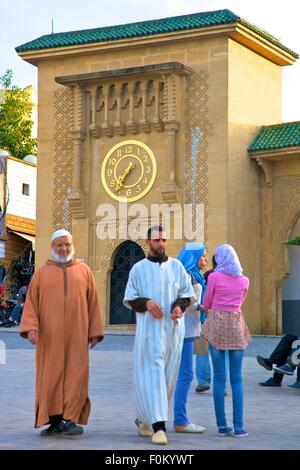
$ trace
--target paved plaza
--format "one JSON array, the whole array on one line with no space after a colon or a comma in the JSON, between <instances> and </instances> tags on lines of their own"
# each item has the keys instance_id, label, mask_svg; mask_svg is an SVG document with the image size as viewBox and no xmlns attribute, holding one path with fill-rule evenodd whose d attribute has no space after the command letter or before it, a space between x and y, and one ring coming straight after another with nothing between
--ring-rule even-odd
<instances>
[{"instance_id":1,"label":"paved plaza","mask_svg":"<svg viewBox=\"0 0 300 470\"><path fill-rule=\"evenodd\" d=\"M256 354L268 355L279 341L277 337L255 337L247 350L244 365L245 401L245 426L249 433L249 437L241 439L216 436L212 391L201 394L194 393L194 382L189 398L189 414L192 421L206 427L207 431L203 435L180 434L172 431L172 406L169 415L168 430L169 446L154 446L148 438L139 438L134 422L134 413L131 382L133 359L133 336L109 333L103 342L90 352L90 396L92 404L92 410L89 423L83 436L42 438L39 430L33 428L34 416L34 395L35 351L28 342L19 337L17 329L0 329L0 338L6 345L6 364L0 364L0 388L1 392L0 411L1 418L0 437L0 449L82 449L131 450L190 450L293 449L300 449L300 415L299 408L300 392L287 389L286 385L294 381L294 377L285 377L282 387L266 388L259 386L257 382L266 380L272 374L258 365L255 358ZM230 388L226 399L229 421L231 421L231 393Z\"/></svg>"}]
</instances>

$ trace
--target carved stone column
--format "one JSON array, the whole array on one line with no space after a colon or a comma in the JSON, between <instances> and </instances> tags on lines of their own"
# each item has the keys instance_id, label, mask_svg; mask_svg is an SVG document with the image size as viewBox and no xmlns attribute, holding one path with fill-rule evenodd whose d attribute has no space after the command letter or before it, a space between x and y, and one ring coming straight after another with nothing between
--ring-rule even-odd
<instances>
[{"instance_id":1,"label":"carved stone column","mask_svg":"<svg viewBox=\"0 0 300 470\"><path fill-rule=\"evenodd\" d=\"M100 137L100 128L96 121L96 105L97 85L94 85L89 88L90 96L90 106L91 118L91 122L89 126L90 133L93 137L97 138Z\"/></svg>"},{"instance_id":2,"label":"carved stone column","mask_svg":"<svg viewBox=\"0 0 300 470\"><path fill-rule=\"evenodd\" d=\"M285 282L279 281L277 282L276 283L276 335L282 335L282 291L284 283Z\"/></svg>"},{"instance_id":3,"label":"carved stone column","mask_svg":"<svg viewBox=\"0 0 300 470\"><path fill-rule=\"evenodd\" d=\"M73 120L70 132L73 139L74 152L73 171L72 190L68 197L69 205L73 218L82 218L86 217L86 197L83 191L81 177L82 167L81 169L82 153L82 142L84 141L86 133L85 130L85 117L84 94L85 92L82 87L77 85L73 87L73 101L74 105L73 112Z\"/></svg>"},{"instance_id":4,"label":"carved stone column","mask_svg":"<svg viewBox=\"0 0 300 470\"><path fill-rule=\"evenodd\" d=\"M102 125L102 128L104 135L108 136L112 136L113 135L113 131L112 127L109 123L109 84L107 83L103 85L104 107L104 121Z\"/></svg>"},{"instance_id":5,"label":"carved stone column","mask_svg":"<svg viewBox=\"0 0 300 470\"><path fill-rule=\"evenodd\" d=\"M165 124L165 128L167 132L168 144L168 182L162 190L162 194L163 198L166 202L177 202L177 195L178 187L175 181L175 172L176 150L176 133L179 127L179 123L175 121Z\"/></svg>"},{"instance_id":6,"label":"carved stone column","mask_svg":"<svg viewBox=\"0 0 300 470\"><path fill-rule=\"evenodd\" d=\"M167 132L168 146L168 181L166 185L162 190L162 196L165 201L170 203L178 201L178 187L175 180L176 168L176 134L179 128L180 117L182 111L179 106L178 97L180 95L181 77L176 76L175 74L171 74L167 78L165 86L165 95L167 98L165 102L165 112L164 125Z\"/></svg>"},{"instance_id":7,"label":"carved stone column","mask_svg":"<svg viewBox=\"0 0 300 470\"><path fill-rule=\"evenodd\" d=\"M164 129L162 120L160 118L159 108L160 102L160 82L156 79L153 84L153 89L155 100L155 113L153 119L153 124L154 128L158 131L162 131Z\"/></svg>"},{"instance_id":8,"label":"carved stone column","mask_svg":"<svg viewBox=\"0 0 300 470\"><path fill-rule=\"evenodd\" d=\"M133 82L130 82L128 87L129 99L129 120L127 123L127 127L129 131L133 134L137 134L138 132L138 126L134 119L134 96L135 82L131 81Z\"/></svg>"},{"instance_id":9,"label":"carved stone column","mask_svg":"<svg viewBox=\"0 0 300 470\"><path fill-rule=\"evenodd\" d=\"M142 81L141 84L142 104L142 116L139 122L140 129L146 133L150 132L150 124L147 119L147 114L146 110L147 102L147 81Z\"/></svg>"},{"instance_id":10,"label":"carved stone column","mask_svg":"<svg viewBox=\"0 0 300 470\"><path fill-rule=\"evenodd\" d=\"M69 204L71 212L73 217L78 218L82 218L86 217L86 197L82 190L81 171L82 149L82 143L85 137L85 133L81 131L76 131L72 130L71 134L73 138L74 152L73 175L72 190L68 197Z\"/></svg>"},{"instance_id":11,"label":"carved stone column","mask_svg":"<svg viewBox=\"0 0 300 470\"><path fill-rule=\"evenodd\" d=\"M125 135L126 133L126 129L124 125L121 121L121 99L122 85L120 82L117 86L116 84L116 96L117 106L117 110L116 115L117 113L116 119L114 123L114 128L117 134L120 135Z\"/></svg>"}]
</instances>

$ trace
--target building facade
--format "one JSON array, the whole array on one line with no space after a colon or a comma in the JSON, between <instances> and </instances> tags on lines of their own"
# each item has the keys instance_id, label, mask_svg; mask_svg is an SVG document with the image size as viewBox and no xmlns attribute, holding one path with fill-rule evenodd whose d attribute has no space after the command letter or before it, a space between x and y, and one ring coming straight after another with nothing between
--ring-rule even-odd
<instances>
[{"instance_id":1,"label":"building facade","mask_svg":"<svg viewBox=\"0 0 300 470\"><path fill-rule=\"evenodd\" d=\"M204 239L210 256L219 243L230 243L236 248L251 284L245 307L245 314L252 333L282 333L282 264L288 254L282 243L288 236L287 224L292 232L299 212L297 202L290 200L292 208L283 220L275 217L277 204L283 204L281 214L285 212L283 200L294 192L299 196L300 169L296 152L286 175L285 165L255 151L248 153L248 148L262 126L281 123L281 101L282 67L293 64L298 56L269 34L257 28L228 10L221 10L134 24L44 36L17 48L19 56L38 67L39 92L38 107L37 259L38 266L50 255L50 237L53 229L64 227L72 230L77 256L89 264L94 272L107 325L134 324L134 316L122 308L122 295L130 267L147 253L144 237L130 240L128 232L140 203L140 219L145 227L150 223L151 208L156 204L173 205L175 222L195 231L195 239ZM186 234L176 238L174 224L170 230L169 255L176 256L187 238ZM99 238L103 222L117 220L117 232L108 239ZM119 206L126 196L128 201L126 217ZM284 178L292 179L294 189L288 190ZM183 210L188 206L191 218L187 220ZM196 221L201 216L203 222L198 232ZM282 187L288 194L282 196Z\"/></svg>"},{"instance_id":2,"label":"building facade","mask_svg":"<svg viewBox=\"0 0 300 470\"><path fill-rule=\"evenodd\" d=\"M0 264L5 267L7 274L4 285L8 296L18 290L19 287L31 277L34 260L36 221L36 164L32 163L12 157L8 157L5 162L1 161L1 195L0 193L2 212L1 210ZM20 269L17 269L16 262Z\"/></svg>"}]
</instances>

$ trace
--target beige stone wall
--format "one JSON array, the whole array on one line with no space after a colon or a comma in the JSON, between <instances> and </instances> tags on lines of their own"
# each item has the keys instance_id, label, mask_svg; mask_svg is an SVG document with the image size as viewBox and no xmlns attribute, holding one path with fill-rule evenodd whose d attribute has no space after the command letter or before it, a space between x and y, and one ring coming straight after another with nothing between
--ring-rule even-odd
<instances>
[{"instance_id":1,"label":"beige stone wall","mask_svg":"<svg viewBox=\"0 0 300 470\"><path fill-rule=\"evenodd\" d=\"M49 238L53 229L52 218L52 201L50 197L52 190L52 183L54 176L54 167L53 158L55 150L55 91L62 87L55 82L55 77L59 76L92 72L167 62L175 60L191 67L195 70L205 69L210 75L210 96L212 100L209 109L211 119L213 119L215 102L218 91L223 85L223 79L226 75L226 70L219 71L218 57L226 47L227 38L214 38L195 41L164 45L126 49L126 51L113 51L77 56L61 59L43 60L38 64L39 78L39 122L39 149L38 180L37 220L39 221L37 229L37 265L40 265L49 254ZM177 144L178 155L177 176L179 184L182 183L184 152L184 122L178 133ZM123 138L118 138L108 138L108 142L103 142L90 143L88 150L85 142L85 151L90 152L94 147L99 159L104 154L106 149ZM163 158L165 136L161 135L157 140L157 133L154 140L152 135L140 135L136 137L149 143L156 149L158 149ZM218 140L226 133L226 120L225 105L223 105L224 114L221 125L217 124ZM81 247L78 251L81 258L86 258L87 238L77 240ZM156 202L162 177L158 176L156 184L151 193ZM88 174L97 174L91 166L91 162L85 161L83 167L89 167ZM83 227L78 229L78 234L86 230L83 222L75 222ZM164 159L160 158L160 174L164 172L163 163ZM215 142L212 149L215 154ZM85 173L84 179L89 178ZM73 228L77 231L77 225Z\"/></svg>"},{"instance_id":2,"label":"beige stone wall","mask_svg":"<svg viewBox=\"0 0 300 470\"><path fill-rule=\"evenodd\" d=\"M53 179L56 173L54 158L57 147L57 111L55 103L55 92L67 89L55 82L55 77L177 61L191 68L192 73L205 73L203 107L206 111L205 119L201 120L202 132L205 140L201 149L201 157L207 165L207 191L201 195L207 211L207 228L206 239L210 258L217 244L228 242L236 247L252 284L245 310L252 332L261 332L262 325L261 300L262 279L260 274L261 266L261 221L260 202L264 190L260 188L257 164L249 159L246 149L260 126L280 121L281 105L281 68L224 36L217 36L208 38L133 48L129 41L127 49L105 51L39 61L39 123L37 223L37 267L50 255L50 237L54 228L53 223ZM167 184L167 155L168 141L166 132L154 132L135 135L86 137L82 145L82 188L88 194L87 203L88 218L73 218L73 231L77 255L92 266L96 279L105 316L108 321L109 277L112 264L108 266L107 257L113 255L118 244L97 241L95 237L95 216L97 205L103 202L115 203L103 191L100 179L100 170L103 156L115 144L130 137L145 142L154 152L158 161L158 174L152 190L140 202L145 204L162 203L161 189ZM179 188L179 202L185 202L184 172L187 148L186 137L188 116L185 111L185 94L189 79L182 79L182 97L179 101L181 110L180 126L176 138L176 181ZM176 256L184 242L176 241L169 243L169 255ZM271 315L274 298L269 290L269 305L265 316ZM268 227L263 238L268 239ZM268 218L269 209L264 209Z\"/></svg>"},{"instance_id":3,"label":"beige stone wall","mask_svg":"<svg viewBox=\"0 0 300 470\"><path fill-rule=\"evenodd\" d=\"M85 73L173 61L177 61L189 66L195 71L204 70L208 75L208 115L209 127L206 131L215 135L211 140L210 156L215 155L219 149L224 149L222 136L226 134L227 124L226 106L223 99L227 96L226 71L227 49L227 39L219 37L200 41L147 47L123 51L93 54L60 60L42 61L39 65L39 163L38 167L37 234L37 265L41 264L50 254L50 245L49 241L53 227L52 217L53 209L52 186L54 177L55 129L56 124L54 91L63 88L55 82L55 77L81 73ZM161 189L167 182L167 138L165 132L147 134L140 134L136 136L124 136L106 137L98 139L86 138L83 144L83 163L82 168L83 186L92 196L89 201L89 217L93 220L98 203L105 202L115 203L103 192L100 180L101 159L113 145L126 138L136 138L146 143L154 152L158 160L158 174L152 190L139 202L148 204L162 202ZM88 262L91 258L90 248L94 242L88 219L77 219L72 221L77 256ZM184 101L182 101L182 118L176 141L177 160L176 165L176 177L179 188L180 201L183 202L184 198L185 127L184 118ZM104 311L108 314L108 282L109 274L102 269L102 254L106 249L106 243L97 243L98 261L94 270ZM182 245L182 241L170 242L169 249L170 255L176 256ZM219 199L214 195L211 203L216 205L216 210L208 211L216 214L221 211L217 208L224 205L223 198ZM226 219L213 216L212 223L223 230ZM218 118L214 124L215 109L218 109ZM220 171L222 174L224 162L222 158Z\"/></svg>"},{"instance_id":4,"label":"beige stone wall","mask_svg":"<svg viewBox=\"0 0 300 470\"><path fill-rule=\"evenodd\" d=\"M281 67L276 65L233 41L229 39L229 43L228 136L229 155L228 164L228 241L238 250L246 274L250 277L251 285L245 305L245 312L251 331L255 333L265 332L274 333L275 299L274 294L273 255L270 245L272 227L269 222L272 199L266 205L268 189L260 187L259 171L256 162L251 161L246 150L261 126L281 122Z\"/></svg>"},{"instance_id":5,"label":"beige stone wall","mask_svg":"<svg viewBox=\"0 0 300 470\"><path fill-rule=\"evenodd\" d=\"M38 267L50 257L51 253L50 242L50 237L53 230L52 218L53 206L53 161L55 146L55 119L54 94L56 86L54 78L55 76L55 70L52 61L41 61L38 67L38 152L37 175L37 197L36 218L37 222L36 233L36 267Z\"/></svg>"}]
</instances>

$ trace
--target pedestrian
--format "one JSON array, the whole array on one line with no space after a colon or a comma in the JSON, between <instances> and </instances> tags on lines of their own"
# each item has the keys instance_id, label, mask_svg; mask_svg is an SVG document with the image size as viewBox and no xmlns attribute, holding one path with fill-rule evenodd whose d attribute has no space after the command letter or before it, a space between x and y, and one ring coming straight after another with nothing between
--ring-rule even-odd
<instances>
[{"instance_id":1,"label":"pedestrian","mask_svg":"<svg viewBox=\"0 0 300 470\"><path fill-rule=\"evenodd\" d=\"M87 424L90 411L90 401L88 395L89 364L88 345L92 348L103 339L103 325L95 282L90 268L85 264L74 259L74 248L71 234L66 230L62 229L54 232L52 236L52 259L48 261L38 269L32 278L24 307L20 331L21 336L28 339L32 344L36 345L36 413L35 428L48 424L51 426L41 432L41 436L49 436L55 434L78 435L83 433L83 428L76 423Z\"/></svg>"},{"instance_id":2,"label":"pedestrian","mask_svg":"<svg viewBox=\"0 0 300 470\"><path fill-rule=\"evenodd\" d=\"M210 274L203 305L208 314L202 329L202 335L208 340L213 366L213 391L216 419L219 435L224 436L232 434L236 437L245 437L249 434L243 428L243 394L242 365L244 350L251 340L250 334L243 315L241 309L249 287L249 279L242 275L243 270L238 257L234 249L231 245L224 244L217 247L215 257L217 265L214 272ZM233 405L233 424L234 430L228 425L225 413L225 401L224 396L226 376L226 351L228 351L229 366Z\"/></svg>"},{"instance_id":3,"label":"pedestrian","mask_svg":"<svg viewBox=\"0 0 300 470\"><path fill-rule=\"evenodd\" d=\"M165 252L167 243L165 230L160 226L148 228L147 237L147 243L150 252L148 257L135 264L130 271L124 298L124 305L136 311L136 330L134 350L134 370L133 379L134 397L137 419L138 431L141 436L152 436L153 444L167 444L166 428L165 424L168 418L168 403L173 394L177 379L184 336L184 322L183 315L194 294L190 280L182 264L176 259L168 257Z\"/></svg>"},{"instance_id":4,"label":"pedestrian","mask_svg":"<svg viewBox=\"0 0 300 470\"><path fill-rule=\"evenodd\" d=\"M210 389L211 377L211 368L210 364L209 351L202 351L202 354L196 354L196 371L197 385L195 389L196 393L202 393ZM207 256L205 252L201 258L199 265L200 273L199 277L199 281L202 287L202 301L205 294L207 282L208 277L212 270L208 271L203 275L201 271L204 269L207 264ZM206 312L201 309L200 317L200 321L203 326L206 319Z\"/></svg>"},{"instance_id":5,"label":"pedestrian","mask_svg":"<svg viewBox=\"0 0 300 470\"><path fill-rule=\"evenodd\" d=\"M212 258L212 267L211 269L206 271L204 274L204 276L206 284L207 284L209 275L213 272L214 272L215 269L217 265L215 259L215 255L213 255Z\"/></svg>"},{"instance_id":6,"label":"pedestrian","mask_svg":"<svg viewBox=\"0 0 300 470\"><path fill-rule=\"evenodd\" d=\"M4 328L16 326L20 324L24 305L24 297L22 294L18 294L18 299L16 304L12 310L11 314L8 319L4 320L0 322L0 327L6 327Z\"/></svg>"},{"instance_id":7,"label":"pedestrian","mask_svg":"<svg viewBox=\"0 0 300 470\"><path fill-rule=\"evenodd\" d=\"M185 333L178 378L174 396L174 419L173 423L175 432L194 433L200 433L205 432L206 428L195 424L190 421L187 415L187 399L189 391L193 378L193 352L195 339L199 337L201 328L200 319L200 308L202 301L202 293L203 275L200 269L206 257L206 247L203 243L191 242L186 244L177 257L183 265L190 278L193 288L196 301L191 303L187 308L184 315Z\"/></svg>"}]
</instances>

